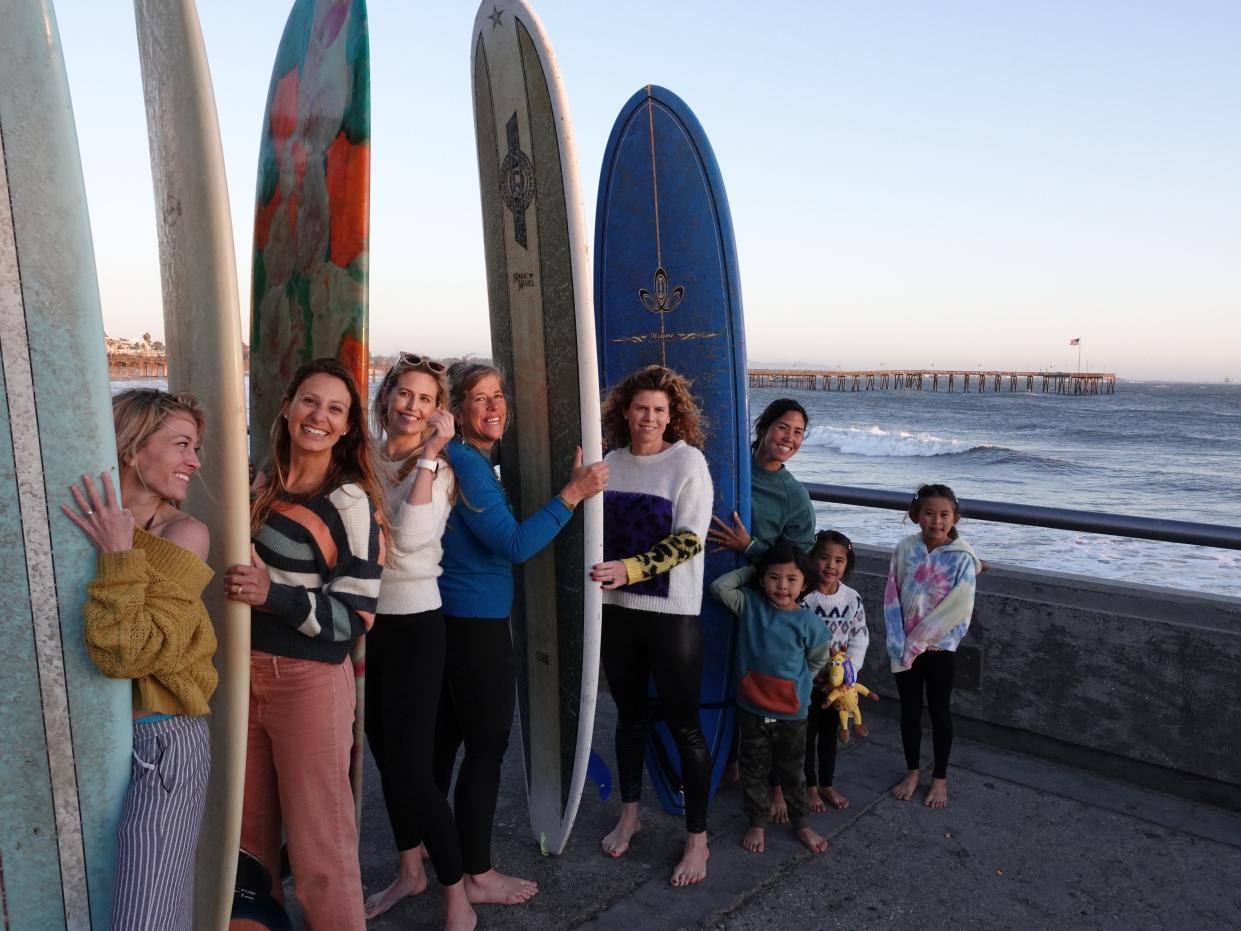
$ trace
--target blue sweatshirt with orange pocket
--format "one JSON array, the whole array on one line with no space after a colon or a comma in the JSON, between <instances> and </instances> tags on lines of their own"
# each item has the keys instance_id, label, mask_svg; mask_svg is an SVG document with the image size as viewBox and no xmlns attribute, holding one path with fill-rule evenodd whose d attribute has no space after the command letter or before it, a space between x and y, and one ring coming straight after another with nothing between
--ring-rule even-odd
<instances>
[{"instance_id":1,"label":"blue sweatshirt with orange pocket","mask_svg":"<svg viewBox=\"0 0 1241 931\"><path fill-rule=\"evenodd\" d=\"M746 584L754 575L753 567L745 567L718 577L711 585L710 593L738 617L737 684L736 700L739 707L755 715L785 720L800 720L807 716L812 683L815 675L826 665L830 650L830 636L823 622L809 609L801 607L791 611L776 607L759 591Z\"/></svg>"}]
</instances>

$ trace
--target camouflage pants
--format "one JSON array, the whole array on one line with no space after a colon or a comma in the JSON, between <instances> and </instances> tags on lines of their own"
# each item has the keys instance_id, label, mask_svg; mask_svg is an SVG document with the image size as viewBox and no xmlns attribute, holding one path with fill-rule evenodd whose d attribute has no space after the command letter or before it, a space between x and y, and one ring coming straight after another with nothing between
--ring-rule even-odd
<instances>
[{"instance_id":1,"label":"camouflage pants","mask_svg":"<svg viewBox=\"0 0 1241 931\"><path fill-rule=\"evenodd\" d=\"M806 720L786 720L761 717L738 708L739 746L739 766L744 808L750 827L761 827L767 822L771 802L768 775L773 774L783 790L791 823L796 831L809 825L808 806L804 769L806 749Z\"/></svg>"}]
</instances>

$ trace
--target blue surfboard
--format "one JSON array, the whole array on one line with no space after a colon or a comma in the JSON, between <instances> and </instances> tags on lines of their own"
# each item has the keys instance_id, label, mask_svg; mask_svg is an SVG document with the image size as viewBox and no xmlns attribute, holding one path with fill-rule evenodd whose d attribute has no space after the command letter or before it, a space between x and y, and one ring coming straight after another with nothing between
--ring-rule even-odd
<instances>
[{"instance_id":1,"label":"blue surfboard","mask_svg":"<svg viewBox=\"0 0 1241 931\"><path fill-rule=\"evenodd\" d=\"M642 366L661 363L688 377L706 418L706 457L714 481L716 515L737 511L749 525L751 457L748 442L745 339L738 265L730 212L720 171L705 132L687 105L664 87L646 86L627 102L615 122L604 156L598 191L595 246L595 300L601 385L605 390ZM735 724L734 706L735 618L707 595L701 610L705 645L701 714L704 733L713 757L711 793L717 788L731 746ZM678 753L656 703L656 726L647 751L647 767L665 810L676 815L684 811ZM706 555L705 584L740 564L733 554Z\"/></svg>"}]
</instances>

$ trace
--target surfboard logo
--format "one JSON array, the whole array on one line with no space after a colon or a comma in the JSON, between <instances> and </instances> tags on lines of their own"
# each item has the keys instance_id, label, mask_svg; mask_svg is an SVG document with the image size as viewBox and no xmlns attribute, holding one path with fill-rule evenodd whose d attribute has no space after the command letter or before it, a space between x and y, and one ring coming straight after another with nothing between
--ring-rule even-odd
<instances>
[{"instance_id":1,"label":"surfboard logo","mask_svg":"<svg viewBox=\"0 0 1241 931\"><path fill-rule=\"evenodd\" d=\"M660 345L661 364L667 365L666 346L669 341L686 341L716 337L720 334L712 332L668 332L666 325L666 316L679 306L685 296L685 287L678 285L669 290L667 271L661 264L656 271L653 282L653 292L643 288L639 289L639 298L646 310L659 315L660 327L659 332L614 338L612 342L640 344L650 342L656 342Z\"/></svg>"},{"instance_id":2,"label":"surfboard logo","mask_svg":"<svg viewBox=\"0 0 1241 931\"><path fill-rule=\"evenodd\" d=\"M536 184L533 164L528 156L521 151L517 114L515 110L506 125L508 151L500 166L499 176L502 202L513 215L514 240L527 250L526 212L536 196Z\"/></svg>"}]
</instances>

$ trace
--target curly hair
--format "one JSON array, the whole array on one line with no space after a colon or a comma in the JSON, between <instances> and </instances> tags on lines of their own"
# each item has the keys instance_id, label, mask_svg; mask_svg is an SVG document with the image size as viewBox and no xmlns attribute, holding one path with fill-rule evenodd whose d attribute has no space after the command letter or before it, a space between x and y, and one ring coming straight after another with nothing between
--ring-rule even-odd
<instances>
[{"instance_id":1,"label":"curly hair","mask_svg":"<svg viewBox=\"0 0 1241 931\"><path fill-rule=\"evenodd\" d=\"M133 388L121 391L112 398L113 417L119 466L123 469L129 466L126 460L132 460L171 415L187 416L195 425L200 447L205 429L205 415L196 396L187 392L171 393L155 388ZM168 503L180 508L180 502L164 499Z\"/></svg>"},{"instance_id":2,"label":"curly hair","mask_svg":"<svg viewBox=\"0 0 1241 931\"><path fill-rule=\"evenodd\" d=\"M670 444L682 439L688 445L701 449L704 445L703 416L690 392L691 384L685 377L664 366L650 365L631 374L610 390L602 405L601 416L605 449L617 449L628 445L631 440L626 413L636 394L643 391L659 391L667 397L669 404L669 421L662 438Z\"/></svg>"},{"instance_id":3,"label":"curly hair","mask_svg":"<svg viewBox=\"0 0 1241 931\"><path fill-rule=\"evenodd\" d=\"M356 483L364 491L376 512L382 516L384 512L382 488L374 466L371 443L367 429L365 406L353 375L337 358L325 357L306 362L296 370L286 389L281 410L272 423L269 436L271 453L264 472L267 480L251 506L251 529L253 533L263 525L277 501L288 497L287 476L291 454L291 440L286 419L287 409L306 380L315 375L324 374L337 378L346 386L350 397L347 429L332 448L331 462L321 487L297 497L304 500L347 483Z\"/></svg>"}]
</instances>

